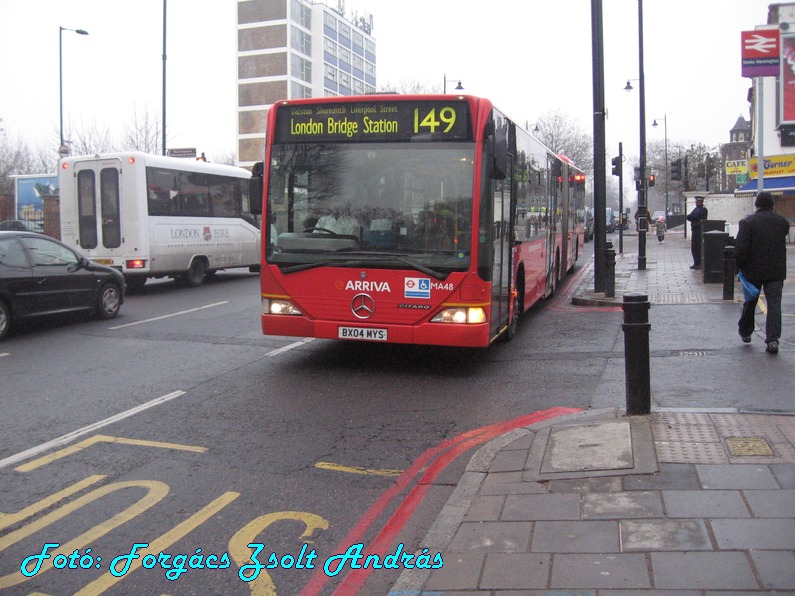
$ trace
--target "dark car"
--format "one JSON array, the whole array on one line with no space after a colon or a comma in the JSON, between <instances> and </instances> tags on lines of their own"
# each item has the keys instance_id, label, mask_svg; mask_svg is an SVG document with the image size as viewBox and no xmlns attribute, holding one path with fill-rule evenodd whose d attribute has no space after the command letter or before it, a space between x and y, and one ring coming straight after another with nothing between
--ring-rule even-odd
<instances>
[{"instance_id":1,"label":"dark car","mask_svg":"<svg viewBox=\"0 0 795 596\"><path fill-rule=\"evenodd\" d=\"M5 220L0 223L0 230L28 231L28 227L26 226L25 222L18 220Z\"/></svg>"},{"instance_id":2,"label":"dark car","mask_svg":"<svg viewBox=\"0 0 795 596\"><path fill-rule=\"evenodd\" d=\"M94 312L99 318L108 319L116 317L123 302L125 285L123 275L115 269L94 263L59 241L37 233L17 231L0 231L0 340L4 337L13 322L21 319L44 315L82 311Z\"/></svg>"}]
</instances>

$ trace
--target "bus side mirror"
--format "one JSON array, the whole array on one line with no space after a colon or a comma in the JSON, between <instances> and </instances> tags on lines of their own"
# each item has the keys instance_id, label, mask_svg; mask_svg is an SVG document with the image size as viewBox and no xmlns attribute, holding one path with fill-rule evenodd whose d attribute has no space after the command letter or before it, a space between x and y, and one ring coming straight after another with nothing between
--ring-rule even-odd
<instances>
[{"instance_id":1,"label":"bus side mirror","mask_svg":"<svg viewBox=\"0 0 795 596\"><path fill-rule=\"evenodd\" d=\"M252 176L249 181L249 192L250 212L255 215L259 215L262 213L263 191L263 182L264 166L263 162L256 162L252 169Z\"/></svg>"},{"instance_id":2,"label":"bus side mirror","mask_svg":"<svg viewBox=\"0 0 795 596\"><path fill-rule=\"evenodd\" d=\"M500 137L499 131L489 137L486 143L487 175L490 179L501 180L507 178L507 136Z\"/></svg>"}]
</instances>

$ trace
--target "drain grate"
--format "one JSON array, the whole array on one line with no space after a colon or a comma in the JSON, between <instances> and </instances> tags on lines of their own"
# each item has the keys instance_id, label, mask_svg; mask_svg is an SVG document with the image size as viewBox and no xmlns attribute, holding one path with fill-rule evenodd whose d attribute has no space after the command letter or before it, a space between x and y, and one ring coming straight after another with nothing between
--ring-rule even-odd
<instances>
[{"instance_id":1,"label":"drain grate","mask_svg":"<svg viewBox=\"0 0 795 596\"><path fill-rule=\"evenodd\" d=\"M774 452L765 438L759 437L726 437L725 442L731 456L735 457L744 456L773 456Z\"/></svg>"}]
</instances>

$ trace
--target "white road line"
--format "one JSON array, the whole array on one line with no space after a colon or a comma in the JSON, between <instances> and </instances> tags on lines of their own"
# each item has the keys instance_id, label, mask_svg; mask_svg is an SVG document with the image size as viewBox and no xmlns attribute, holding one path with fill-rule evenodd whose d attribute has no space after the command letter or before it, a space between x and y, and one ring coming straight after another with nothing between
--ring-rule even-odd
<instances>
[{"instance_id":1,"label":"white road line","mask_svg":"<svg viewBox=\"0 0 795 596\"><path fill-rule=\"evenodd\" d=\"M114 330L141 324L160 320L172 317L199 311L205 309L229 303L227 301L223 301L221 302L215 303L195 308L177 312L170 314L125 324L111 327L108 329Z\"/></svg>"},{"instance_id":2,"label":"white road line","mask_svg":"<svg viewBox=\"0 0 795 596\"><path fill-rule=\"evenodd\" d=\"M295 342L272 351L266 354L266 357L272 357L301 346L305 344L314 340L316 338L305 338L305 339Z\"/></svg>"},{"instance_id":3,"label":"white road line","mask_svg":"<svg viewBox=\"0 0 795 596\"><path fill-rule=\"evenodd\" d=\"M147 402L140 405L95 423L89 425L37 446L6 458L0 461L0 469L10 466L48 450L53 448L62 446L81 436L95 431L101 428L150 408L184 395L184 391L178 390Z\"/></svg>"},{"instance_id":4,"label":"white road line","mask_svg":"<svg viewBox=\"0 0 795 596\"><path fill-rule=\"evenodd\" d=\"M10 356L9 355L11 354L9 353L0 353L0 357Z\"/></svg>"}]
</instances>

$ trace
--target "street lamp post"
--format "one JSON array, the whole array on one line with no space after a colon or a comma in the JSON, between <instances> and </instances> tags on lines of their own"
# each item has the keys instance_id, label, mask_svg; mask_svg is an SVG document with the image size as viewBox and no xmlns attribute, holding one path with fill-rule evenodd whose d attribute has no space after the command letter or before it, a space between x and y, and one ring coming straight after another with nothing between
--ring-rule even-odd
<instances>
[{"instance_id":1,"label":"street lamp post","mask_svg":"<svg viewBox=\"0 0 795 596\"><path fill-rule=\"evenodd\" d=\"M448 78L446 74L444 74L443 89L443 93L446 94L447 84L448 80L455 80L455 76L449 79ZM464 88L460 79L459 79L456 87L455 88L456 91L462 91L465 89Z\"/></svg>"},{"instance_id":2,"label":"street lamp post","mask_svg":"<svg viewBox=\"0 0 795 596\"><path fill-rule=\"evenodd\" d=\"M59 89L60 105L60 144L59 151L63 151L64 144L63 123L63 72L62 49L62 35L63 31L71 31L81 35L88 35L87 31L80 29L70 29L59 26Z\"/></svg>"},{"instance_id":3,"label":"street lamp post","mask_svg":"<svg viewBox=\"0 0 795 596\"><path fill-rule=\"evenodd\" d=\"M640 215L638 221L638 270L646 270L646 226L648 179L646 171L646 145L645 102L645 85L643 35L643 23L642 0L638 0L638 32L639 54L639 76L637 80L639 84L639 139L640 143L639 150L639 165L640 179L636 182L638 190L638 211ZM623 88L628 92L634 89L629 81L637 79L627 79L627 85Z\"/></svg>"},{"instance_id":4,"label":"street lamp post","mask_svg":"<svg viewBox=\"0 0 795 596\"><path fill-rule=\"evenodd\" d=\"M665 207L666 219L669 211L669 182L671 173L669 166L668 144L667 125L667 114L661 118L654 119L652 126L657 128L658 124L657 120L662 120L664 124L665 170L666 174L665 183Z\"/></svg>"}]
</instances>

